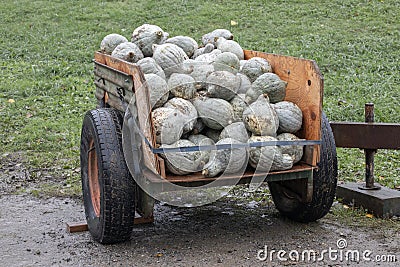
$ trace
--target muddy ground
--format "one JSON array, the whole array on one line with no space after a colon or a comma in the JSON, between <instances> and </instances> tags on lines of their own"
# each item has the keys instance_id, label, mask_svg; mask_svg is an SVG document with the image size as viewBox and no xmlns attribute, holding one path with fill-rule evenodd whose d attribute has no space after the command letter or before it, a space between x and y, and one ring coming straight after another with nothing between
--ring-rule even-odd
<instances>
[{"instance_id":1,"label":"muddy ground","mask_svg":"<svg viewBox=\"0 0 400 267\"><path fill-rule=\"evenodd\" d=\"M370 219L372 226L368 226L368 220L359 216L351 218L333 212L317 222L306 224L296 223L280 216L270 201L259 202L248 196L243 198L243 188L239 188L236 193L210 205L194 208L176 208L158 203L155 208L155 223L148 225L139 225L133 231L131 241L120 244L104 246L94 242L88 232L68 233L66 229L66 222L78 222L84 220L84 210L80 197L65 197L33 196L29 188L40 188L40 183L48 183L50 178L55 183L62 183L62 179L43 174L35 179L29 178L28 171L20 162L5 162L3 157L0 175L0 256L1 266L196 266L360 266L398 266L400 259L400 222L395 220L389 221ZM315 262L306 258L311 249L317 253ZM360 254L359 261L346 261L346 254L350 256ZM396 257L397 263L378 262L376 256L391 261ZM272 250L283 250L280 260L276 251L270 258ZM363 252L367 253L365 257L374 261L363 260ZM343 209L336 202L334 208ZM304 261L301 256L302 252L306 256Z\"/></svg>"}]
</instances>

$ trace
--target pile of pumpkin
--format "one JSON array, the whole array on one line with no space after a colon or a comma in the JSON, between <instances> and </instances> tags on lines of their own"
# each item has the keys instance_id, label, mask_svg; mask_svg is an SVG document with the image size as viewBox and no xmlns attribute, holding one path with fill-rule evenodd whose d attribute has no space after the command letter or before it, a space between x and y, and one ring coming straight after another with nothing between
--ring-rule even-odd
<instances>
[{"instance_id":1,"label":"pile of pumpkin","mask_svg":"<svg viewBox=\"0 0 400 267\"><path fill-rule=\"evenodd\" d=\"M158 146L164 148L224 144L234 144L282 140L299 140L294 134L302 127L302 112L298 106L292 102L284 101L287 83L274 74L268 61L257 56L245 61L243 50L239 44L233 40L233 36L229 30L217 29L202 36L200 46L193 38L186 36L177 36L170 38L168 34L156 25L144 24L134 30L130 42L125 37L118 34L107 35L101 42L100 48L103 53L137 64L142 70L150 92L150 101L153 108L152 117ZM229 149L171 153L162 154L168 169L172 174L183 175L200 171L207 177L214 177L221 173L235 173L246 168L248 164L259 171L282 170L289 169L303 157L303 146L264 146L247 148L243 147Z\"/></svg>"}]
</instances>

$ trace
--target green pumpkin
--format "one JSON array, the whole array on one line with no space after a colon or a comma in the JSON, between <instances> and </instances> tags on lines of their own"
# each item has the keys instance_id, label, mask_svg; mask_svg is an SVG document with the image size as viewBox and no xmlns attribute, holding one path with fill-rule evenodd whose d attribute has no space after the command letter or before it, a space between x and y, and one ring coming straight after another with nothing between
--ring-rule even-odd
<instances>
[{"instance_id":1,"label":"green pumpkin","mask_svg":"<svg viewBox=\"0 0 400 267\"><path fill-rule=\"evenodd\" d=\"M249 103L256 101L259 96L263 94L267 94L271 103L276 103L284 100L286 93L287 82L280 79L279 76L273 73L264 73L257 78L252 84L252 86L246 93L246 102Z\"/></svg>"},{"instance_id":2,"label":"green pumpkin","mask_svg":"<svg viewBox=\"0 0 400 267\"><path fill-rule=\"evenodd\" d=\"M278 131L280 132L295 133L301 129L302 123L302 112L300 108L295 104L291 102L287 101L282 101L277 103L273 106L276 112L279 119L279 127Z\"/></svg>"},{"instance_id":3,"label":"green pumpkin","mask_svg":"<svg viewBox=\"0 0 400 267\"><path fill-rule=\"evenodd\" d=\"M155 25L148 24L144 24L134 30L131 38L131 42L136 44L142 51L145 57L151 57L153 54L153 44L161 44L165 42L168 38L169 34L163 31L159 26Z\"/></svg>"},{"instance_id":4,"label":"green pumpkin","mask_svg":"<svg viewBox=\"0 0 400 267\"><path fill-rule=\"evenodd\" d=\"M267 98L263 95L260 95L256 102L251 104L244 110L243 115L243 121L247 129L256 135L263 135L276 136L276 133L279 126L279 121L276 113L269 103Z\"/></svg>"},{"instance_id":5,"label":"green pumpkin","mask_svg":"<svg viewBox=\"0 0 400 267\"><path fill-rule=\"evenodd\" d=\"M112 57L119 58L126 61L130 62L135 63L144 58L144 56L142 52L134 43L128 42L123 42L125 43L120 43L113 51L111 54Z\"/></svg>"},{"instance_id":6,"label":"green pumpkin","mask_svg":"<svg viewBox=\"0 0 400 267\"><path fill-rule=\"evenodd\" d=\"M192 38L187 36L177 36L170 38L165 41L167 43L171 43L176 45L183 49L183 51L188 55L186 56L191 57L195 51L196 50L198 49L198 45L196 41Z\"/></svg>"},{"instance_id":7,"label":"green pumpkin","mask_svg":"<svg viewBox=\"0 0 400 267\"><path fill-rule=\"evenodd\" d=\"M119 34L112 33L105 36L102 40L100 46L100 51L103 53L111 55L111 54L118 45L122 43L128 42L128 39L125 37Z\"/></svg>"},{"instance_id":8,"label":"green pumpkin","mask_svg":"<svg viewBox=\"0 0 400 267\"><path fill-rule=\"evenodd\" d=\"M207 85L207 90L208 96L215 98L220 98L228 101L232 99L236 94L239 88L240 84L240 78L233 74L227 71L215 71L208 76L206 81Z\"/></svg>"},{"instance_id":9,"label":"green pumpkin","mask_svg":"<svg viewBox=\"0 0 400 267\"><path fill-rule=\"evenodd\" d=\"M248 160L248 156L247 151L245 147L241 148L237 148L217 150L212 150L210 157L210 160L204 167L202 174L207 177L214 177L223 172L224 174L239 173L243 172L247 165ZM224 144L240 144L241 142L231 138L225 138L218 141L215 145Z\"/></svg>"}]
</instances>

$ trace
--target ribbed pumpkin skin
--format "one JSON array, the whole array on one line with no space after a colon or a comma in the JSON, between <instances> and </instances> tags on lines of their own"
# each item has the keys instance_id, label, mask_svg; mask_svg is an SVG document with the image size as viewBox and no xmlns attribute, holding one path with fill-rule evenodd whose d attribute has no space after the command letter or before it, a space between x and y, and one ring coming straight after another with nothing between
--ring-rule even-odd
<instances>
[{"instance_id":1,"label":"ribbed pumpkin skin","mask_svg":"<svg viewBox=\"0 0 400 267\"><path fill-rule=\"evenodd\" d=\"M198 116L197 111L193 104L189 101L182 98L172 98L163 106L165 107L174 108L178 110L182 113L185 123L183 130L183 134L190 132L193 128L195 123L196 123Z\"/></svg>"},{"instance_id":2,"label":"ribbed pumpkin skin","mask_svg":"<svg viewBox=\"0 0 400 267\"><path fill-rule=\"evenodd\" d=\"M272 68L270 64L266 59L259 57L254 57L242 63L241 73L245 75L249 78L251 82L253 82L260 76L265 73L267 73L272 72Z\"/></svg>"},{"instance_id":3,"label":"ribbed pumpkin skin","mask_svg":"<svg viewBox=\"0 0 400 267\"><path fill-rule=\"evenodd\" d=\"M251 147L249 151L249 162L252 167L257 169L257 171L265 171L265 172L291 169L293 165L293 160L291 156L287 154L283 154L278 146L265 146L261 147ZM273 137L269 136L253 136L247 141L250 143L257 142L261 142L276 141L277 139Z\"/></svg>"},{"instance_id":4,"label":"ribbed pumpkin skin","mask_svg":"<svg viewBox=\"0 0 400 267\"><path fill-rule=\"evenodd\" d=\"M195 81L196 82L195 87L198 90L206 89L206 82L207 78L214 70L213 64L209 64L204 62L200 62L195 60L189 59L190 60L185 60L183 64L184 68L184 69L191 70L190 75Z\"/></svg>"},{"instance_id":5,"label":"ribbed pumpkin skin","mask_svg":"<svg viewBox=\"0 0 400 267\"><path fill-rule=\"evenodd\" d=\"M154 50L153 57L156 62L164 71L167 78L173 73L185 73L182 67L182 63L188 58L185 52L179 46L172 44L168 43L166 44L158 45L154 45Z\"/></svg>"},{"instance_id":6,"label":"ribbed pumpkin skin","mask_svg":"<svg viewBox=\"0 0 400 267\"><path fill-rule=\"evenodd\" d=\"M150 93L150 103L152 108L157 108L162 106L166 103L168 99L169 93L168 87L166 81L159 76L155 74L144 74L145 79Z\"/></svg>"},{"instance_id":7,"label":"ribbed pumpkin skin","mask_svg":"<svg viewBox=\"0 0 400 267\"><path fill-rule=\"evenodd\" d=\"M166 166L169 171L177 175L184 175L195 172L200 171L202 166L201 158L201 154L198 150L193 152L175 152L162 154L162 156L165 160ZM169 148L184 147L188 147L195 146L195 144L186 139L182 139L170 145L162 145L161 148Z\"/></svg>"},{"instance_id":8,"label":"ribbed pumpkin skin","mask_svg":"<svg viewBox=\"0 0 400 267\"><path fill-rule=\"evenodd\" d=\"M213 63L214 70L217 71L226 71L231 72L231 73L236 75L239 71L240 65L238 57L234 54L230 52L223 52L217 56L216 57Z\"/></svg>"},{"instance_id":9,"label":"ribbed pumpkin skin","mask_svg":"<svg viewBox=\"0 0 400 267\"><path fill-rule=\"evenodd\" d=\"M271 103L276 103L284 100L286 93L286 89L287 83L279 78L279 76L273 73L264 73L255 80L252 84L252 88L246 92L246 102L251 103L257 100L258 96L262 94L267 94L269 98Z\"/></svg>"},{"instance_id":10,"label":"ribbed pumpkin skin","mask_svg":"<svg viewBox=\"0 0 400 267\"><path fill-rule=\"evenodd\" d=\"M190 99L194 98L196 91L197 91L195 85L196 85L195 81L190 75L178 73L173 73L170 77L168 81L168 87L171 93L176 97L187 99Z\"/></svg>"},{"instance_id":11,"label":"ribbed pumpkin skin","mask_svg":"<svg viewBox=\"0 0 400 267\"><path fill-rule=\"evenodd\" d=\"M215 71L209 75L206 80L207 92L210 97L216 98L220 98L228 101L232 99L236 94L239 88L240 84L240 78L233 74L229 72L225 71Z\"/></svg>"},{"instance_id":12,"label":"ribbed pumpkin skin","mask_svg":"<svg viewBox=\"0 0 400 267\"><path fill-rule=\"evenodd\" d=\"M199 56L203 54L210 53L215 49L215 46L213 44L209 43L210 44L207 44L203 47L199 48L195 50L192 56L192 59L196 59Z\"/></svg>"},{"instance_id":13,"label":"ribbed pumpkin skin","mask_svg":"<svg viewBox=\"0 0 400 267\"><path fill-rule=\"evenodd\" d=\"M196 134L194 135L190 135L188 138L188 140L198 146L211 146L215 144L215 142L211 139L204 135L200 134ZM201 157L202 165L204 165L209 162L211 153L211 150L203 150L205 151L200 151Z\"/></svg>"},{"instance_id":14,"label":"ribbed pumpkin skin","mask_svg":"<svg viewBox=\"0 0 400 267\"><path fill-rule=\"evenodd\" d=\"M177 36L170 38L165 41L167 43L171 43L176 45L183 49L183 50L187 55L189 58L193 55L194 51L198 49L198 44L193 38L186 36Z\"/></svg>"},{"instance_id":15,"label":"ribbed pumpkin skin","mask_svg":"<svg viewBox=\"0 0 400 267\"><path fill-rule=\"evenodd\" d=\"M199 116L207 127L218 130L222 129L233 122L233 111L232 107L229 102L222 99L214 98L206 98L208 97L202 98L199 97L194 99L193 103L197 110Z\"/></svg>"},{"instance_id":16,"label":"ribbed pumpkin skin","mask_svg":"<svg viewBox=\"0 0 400 267\"><path fill-rule=\"evenodd\" d=\"M168 33L164 32L161 28L155 25L148 24L144 24L134 30L131 38L131 42L136 44L142 51L145 57L151 57L153 54L153 44L163 44L168 37Z\"/></svg>"},{"instance_id":17,"label":"ribbed pumpkin skin","mask_svg":"<svg viewBox=\"0 0 400 267\"><path fill-rule=\"evenodd\" d=\"M263 135L276 136L276 133L279 126L279 121L275 111L269 104L267 99L261 94L257 100L251 104L244 110L243 115L243 121L245 124L247 129L256 135Z\"/></svg>"},{"instance_id":18,"label":"ribbed pumpkin skin","mask_svg":"<svg viewBox=\"0 0 400 267\"><path fill-rule=\"evenodd\" d=\"M252 167L257 169L259 171L270 171L272 166L275 155L279 149L275 146L265 146L263 147L251 147L249 150L249 163ZM253 135L253 136L249 138L248 143L260 142L275 141L276 141L276 138L269 136L259 136Z\"/></svg>"},{"instance_id":19,"label":"ribbed pumpkin skin","mask_svg":"<svg viewBox=\"0 0 400 267\"><path fill-rule=\"evenodd\" d=\"M248 159L248 155L245 148L233 148L235 149L212 150L210 157L210 160L204 167L202 174L207 177L214 177L223 172L228 174L231 173L236 173L242 171L246 167ZM241 142L231 138L226 138L218 141L215 145L224 144L240 144Z\"/></svg>"},{"instance_id":20,"label":"ribbed pumpkin skin","mask_svg":"<svg viewBox=\"0 0 400 267\"><path fill-rule=\"evenodd\" d=\"M217 49L213 49L210 53L205 53L200 55L195 58L196 61L203 62L210 64L212 64L215 60L218 55L222 53L221 50Z\"/></svg>"},{"instance_id":21,"label":"ribbed pumpkin skin","mask_svg":"<svg viewBox=\"0 0 400 267\"><path fill-rule=\"evenodd\" d=\"M129 42L125 42L120 44L115 48L111 54L112 57L114 57L122 59L129 62L135 63L140 60L144 58L142 51L138 48L136 44Z\"/></svg>"},{"instance_id":22,"label":"ribbed pumpkin skin","mask_svg":"<svg viewBox=\"0 0 400 267\"><path fill-rule=\"evenodd\" d=\"M245 75L241 73L239 73L236 75L240 78L241 82L238 90L238 94L246 94L247 91L251 88L252 84L249 78Z\"/></svg>"},{"instance_id":23,"label":"ribbed pumpkin skin","mask_svg":"<svg viewBox=\"0 0 400 267\"><path fill-rule=\"evenodd\" d=\"M287 154L291 156L293 160L293 164L294 164L300 161L303 155L303 146L298 146L292 145L290 146L281 146L279 147L283 154ZM296 140L300 140L300 138L299 138L293 134L289 133L282 133L277 136L277 139L281 141L287 141Z\"/></svg>"},{"instance_id":24,"label":"ribbed pumpkin skin","mask_svg":"<svg viewBox=\"0 0 400 267\"><path fill-rule=\"evenodd\" d=\"M216 42L220 36L228 40L232 40L233 39L233 35L229 30L223 29L215 29L215 30L202 36L202 43L204 46L210 43L214 45L216 45Z\"/></svg>"},{"instance_id":25,"label":"ribbed pumpkin skin","mask_svg":"<svg viewBox=\"0 0 400 267\"><path fill-rule=\"evenodd\" d=\"M152 118L155 131L156 139L157 144L172 144L180 139L183 133L183 129L185 124L185 120L180 111L174 108L161 107L153 110L152 113Z\"/></svg>"},{"instance_id":26,"label":"ribbed pumpkin skin","mask_svg":"<svg viewBox=\"0 0 400 267\"><path fill-rule=\"evenodd\" d=\"M232 40L226 40L225 38L221 37L217 39L216 43L217 49L221 50L223 52L229 52L235 54L238 58L239 60L243 60L244 58L244 53L242 47L236 42Z\"/></svg>"},{"instance_id":27,"label":"ribbed pumpkin skin","mask_svg":"<svg viewBox=\"0 0 400 267\"><path fill-rule=\"evenodd\" d=\"M117 46L122 43L128 42L128 40L127 38L123 36L118 34L113 33L105 36L102 40L100 44L100 51L103 53L108 54L110 55Z\"/></svg>"},{"instance_id":28,"label":"ribbed pumpkin skin","mask_svg":"<svg viewBox=\"0 0 400 267\"><path fill-rule=\"evenodd\" d=\"M287 101L282 101L277 103L273 106L278 116L279 120L279 127L278 131L280 132L295 133L301 129L302 123L302 112L300 108L295 104L291 102Z\"/></svg>"},{"instance_id":29,"label":"ribbed pumpkin skin","mask_svg":"<svg viewBox=\"0 0 400 267\"><path fill-rule=\"evenodd\" d=\"M242 122L243 120L243 113L245 109L246 109L248 105L247 104L244 100L245 99L245 95L243 94L236 94L234 98L230 100L230 104L231 104L233 109L234 115L233 121L236 122Z\"/></svg>"},{"instance_id":30,"label":"ribbed pumpkin skin","mask_svg":"<svg viewBox=\"0 0 400 267\"><path fill-rule=\"evenodd\" d=\"M141 69L144 74L156 74L165 80L166 79L165 74L162 68L156 63L154 59L150 57L146 57L138 61L136 64L140 66Z\"/></svg>"},{"instance_id":31,"label":"ribbed pumpkin skin","mask_svg":"<svg viewBox=\"0 0 400 267\"><path fill-rule=\"evenodd\" d=\"M248 141L249 137L247 130L243 122L235 122L225 127L222 131L219 137L220 140L227 138L231 138L243 143L245 143Z\"/></svg>"}]
</instances>

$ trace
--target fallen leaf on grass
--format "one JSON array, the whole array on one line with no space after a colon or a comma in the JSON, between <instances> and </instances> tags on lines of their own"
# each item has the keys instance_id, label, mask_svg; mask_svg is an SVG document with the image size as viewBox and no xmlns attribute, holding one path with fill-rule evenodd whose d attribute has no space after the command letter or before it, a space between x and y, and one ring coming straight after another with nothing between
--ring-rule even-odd
<instances>
[{"instance_id":1,"label":"fallen leaf on grass","mask_svg":"<svg viewBox=\"0 0 400 267\"><path fill-rule=\"evenodd\" d=\"M15 100L14 99L10 99L9 98L8 103L15 103Z\"/></svg>"},{"instance_id":2,"label":"fallen leaf on grass","mask_svg":"<svg viewBox=\"0 0 400 267\"><path fill-rule=\"evenodd\" d=\"M365 216L368 218L374 218L374 215L372 214L367 213Z\"/></svg>"},{"instance_id":3,"label":"fallen leaf on grass","mask_svg":"<svg viewBox=\"0 0 400 267\"><path fill-rule=\"evenodd\" d=\"M231 26L235 26L239 24L235 21L233 20L232 20L230 22Z\"/></svg>"}]
</instances>

